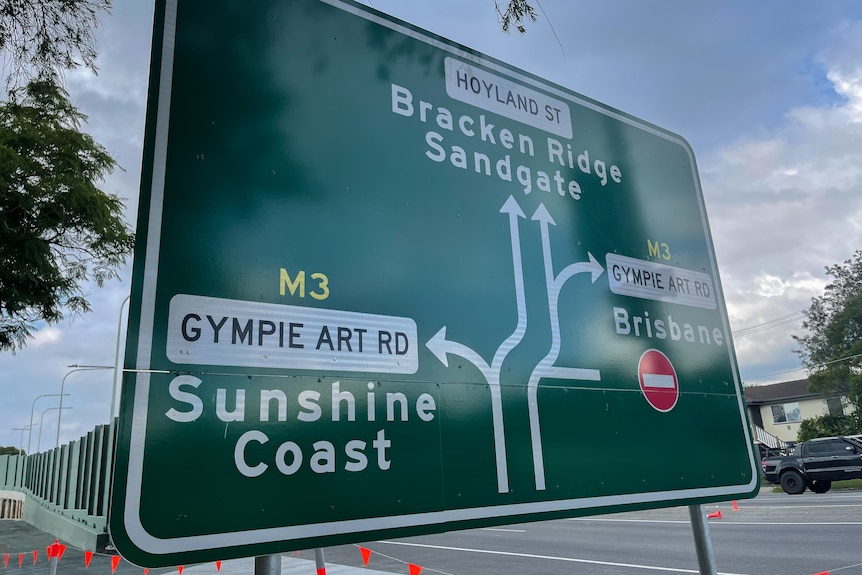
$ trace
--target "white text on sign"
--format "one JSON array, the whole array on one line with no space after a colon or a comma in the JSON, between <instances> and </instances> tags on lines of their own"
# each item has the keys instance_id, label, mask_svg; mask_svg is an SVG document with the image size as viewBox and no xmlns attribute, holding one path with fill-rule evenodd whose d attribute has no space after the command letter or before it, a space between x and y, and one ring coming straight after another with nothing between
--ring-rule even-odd
<instances>
[{"instance_id":1,"label":"white text on sign","mask_svg":"<svg viewBox=\"0 0 862 575\"><path fill-rule=\"evenodd\" d=\"M171 298L166 354L173 363L249 367L263 367L333 371L356 371L370 373L393 373L412 374L418 370L417 328L413 319L355 312L233 300L180 294Z\"/></svg>"},{"instance_id":2,"label":"white text on sign","mask_svg":"<svg viewBox=\"0 0 862 575\"><path fill-rule=\"evenodd\" d=\"M708 309L716 310L716 299L711 277L706 274L615 254L607 253L606 258L608 279L611 291L616 294L629 296Z\"/></svg>"},{"instance_id":3,"label":"white text on sign","mask_svg":"<svg viewBox=\"0 0 862 575\"><path fill-rule=\"evenodd\" d=\"M726 337L720 327L689 323L685 321L675 320L672 315L662 316L662 319L651 317L647 310L638 315L620 307L613 307L613 320L616 334L621 335L659 339L720 346L724 344Z\"/></svg>"},{"instance_id":4,"label":"white text on sign","mask_svg":"<svg viewBox=\"0 0 862 575\"><path fill-rule=\"evenodd\" d=\"M407 423L412 412L423 423L435 420L437 406L433 397L426 393L420 394L412 404L402 392L388 392L379 398L373 381L367 384L367 393L358 395L342 389L339 380L331 383L328 397L317 390L298 390L291 386L269 389L234 389L229 400L227 388L216 388L191 375L180 375L171 380L168 391L175 404L164 413L167 418L179 424L195 424L203 415L204 421L211 420L213 414L224 423L243 422L264 424L270 435L259 429L246 430L238 439L233 450L234 461L237 471L246 477L253 478L263 475L272 464L280 475L292 476L305 467L315 474L335 473L340 469L349 472L361 472L375 467L369 465L368 446L375 453L371 458L380 472L389 470L392 462L387 451L393 445L386 435L386 427L397 422ZM291 431L301 426L342 422L349 423L364 421L381 425L372 437L348 439L341 447L325 439L303 443L290 439L277 443L269 443L272 438L292 437ZM377 404L385 402L385 408Z\"/></svg>"},{"instance_id":5,"label":"white text on sign","mask_svg":"<svg viewBox=\"0 0 862 575\"><path fill-rule=\"evenodd\" d=\"M520 122L539 128L567 139L572 138L572 127L570 110L567 103L515 83L507 79L475 67L467 63L448 57L445 60L446 93L453 99L482 108Z\"/></svg>"},{"instance_id":6,"label":"white text on sign","mask_svg":"<svg viewBox=\"0 0 862 575\"><path fill-rule=\"evenodd\" d=\"M428 148L424 155L432 161L444 164L448 163L456 168L519 184L525 196L536 190L580 200L584 189L579 181L570 177L577 168L592 184L597 183L603 188L612 184L621 184L624 178L620 167L592 155L588 149L579 152L569 141L546 137L547 170L534 169L531 159L537 157L536 144L531 136L513 131L505 127L497 127L492 118L480 113L478 120L467 114L456 117L449 109L415 97L407 87L391 84L392 113L409 118L416 118L423 124L434 123L441 131L430 130L426 132L425 141ZM499 146L509 152L502 157L493 157L476 149L471 153L460 145L449 144L444 135L447 131L453 135L459 133L484 145ZM520 158L524 158L527 163L519 164ZM546 155L540 151L539 157Z\"/></svg>"}]
</instances>

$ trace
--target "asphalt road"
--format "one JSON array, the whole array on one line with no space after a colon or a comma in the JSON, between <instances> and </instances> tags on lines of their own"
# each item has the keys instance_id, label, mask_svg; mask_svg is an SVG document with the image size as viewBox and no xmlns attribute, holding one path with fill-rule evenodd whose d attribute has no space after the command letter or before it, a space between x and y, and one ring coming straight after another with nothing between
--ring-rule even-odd
<instances>
[{"instance_id":1,"label":"asphalt road","mask_svg":"<svg viewBox=\"0 0 862 575\"><path fill-rule=\"evenodd\" d=\"M423 575L548 574L611 575L679 573L699 573L688 510L684 507L564 520L557 520L361 544L372 551L368 569L364 567L358 546L345 545L325 549L329 575L376 575L370 571L408 575L410 563L421 566ZM810 575L815 574L862 575L862 491L839 491L820 495L807 492L799 497L767 492L752 500L739 501L739 511L733 511L731 502L707 506L706 511L720 510L723 518L708 520L718 573L741 575ZM43 550L54 538L20 521L0 521L0 575L45 575L48 569ZM83 552L69 548L57 575L106 575L111 573L111 556L95 555L89 568L84 567ZM314 575L313 551L302 551L300 556L284 555L283 575ZM253 575L253 563L249 560L226 561L220 575ZM219 575L213 563L187 567L187 575ZM141 569L123 561L119 564L115 575L141 575ZM176 568L152 570L149 575L176 575ZM32 561L31 549L41 549L37 564ZM4 554L11 552L8 568L3 565ZM27 551L19 568L18 551Z\"/></svg>"},{"instance_id":2,"label":"asphalt road","mask_svg":"<svg viewBox=\"0 0 862 575\"><path fill-rule=\"evenodd\" d=\"M406 562L421 565L424 573L434 572L453 575L514 574L540 574L619 575L645 573L699 573L687 507L573 519L514 525L503 528L481 529L392 541L370 542L362 545L374 551L368 567L394 573L408 573ZM862 575L862 492L844 491L819 495L808 492L799 496L764 492L755 499L739 502L739 511L732 511L731 502L705 507L708 513L720 509L723 518L708 520L717 568L720 573L744 575L808 575L825 572L847 575ZM354 546L343 546L325 549L327 563L362 566L361 554Z\"/></svg>"}]
</instances>

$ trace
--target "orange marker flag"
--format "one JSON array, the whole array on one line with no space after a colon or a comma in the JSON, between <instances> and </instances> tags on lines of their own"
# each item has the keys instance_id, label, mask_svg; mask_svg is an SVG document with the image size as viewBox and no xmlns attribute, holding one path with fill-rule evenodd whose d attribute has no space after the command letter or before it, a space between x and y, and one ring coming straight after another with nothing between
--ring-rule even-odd
<instances>
[{"instance_id":1,"label":"orange marker flag","mask_svg":"<svg viewBox=\"0 0 862 575\"><path fill-rule=\"evenodd\" d=\"M112 556L112 568L111 570L112 574L115 572L120 562L121 558L121 556L117 555L116 556Z\"/></svg>"},{"instance_id":2,"label":"orange marker flag","mask_svg":"<svg viewBox=\"0 0 862 575\"><path fill-rule=\"evenodd\" d=\"M737 501L735 500L733 500L732 505L732 511L739 511L739 507Z\"/></svg>"},{"instance_id":3,"label":"orange marker flag","mask_svg":"<svg viewBox=\"0 0 862 575\"><path fill-rule=\"evenodd\" d=\"M33 553L33 562L34 566L37 562L38 556L38 550L34 550Z\"/></svg>"},{"instance_id":4,"label":"orange marker flag","mask_svg":"<svg viewBox=\"0 0 862 575\"><path fill-rule=\"evenodd\" d=\"M4 559L4 568L8 568L9 558L10 554L6 553Z\"/></svg>"},{"instance_id":5,"label":"orange marker flag","mask_svg":"<svg viewBox=\"0 0 862 575\"><path fill-rule=\"evenodd\" d=\"M178 571L179 575L183 575L182 574L184 567L183 565L179 565L178 567Z\"/></svg>"},{"instance_id":6,"label":"orange marker flag","mask_svg":"<svg viewBox=\"0 0 862 575\"><path fill-rule=\"evenodd\" d=\"M148 575L150 570L149 568L144 568L143 571L144 575Z\"/></svg>"},{"instance_id":7,"label":"orange marker flag","mask_svg":"<svg viewBox=\"0 0 862 575\"><path fill-rule=\"evenodd\" d=\"M62 558L66 548L66 546L60 543L56 538L54 543L46 547L46 551L48 558L52 558L56 557L58 561Z\"/></svg>"},{"instance_id":8,"label":"orange marker flag","mask_svg":"<svg viewBox=\"0 0 862 575\"><path fill-rule=\"evenodd\" d=\"M359 549L361 553L364 563L366 567L368 566L370 557L372 552L372 550L365 548L360 546Z\"/></svg>"},{"instance_id":9,"label":"orange marker flag","mask_svg":"<svg viewBox=\"0 0 862 575\"><path fill-rule=\"evenodd\" d=\"M85 567L86 568L88 568L92 559L93 555L93 551L84 551Z\"/></svg>"},{"instance_id":10,"label":"orange marker flag","mask_svg":"<svg viewBox=\"0 0 862 575\"><path fill-rule=\"evenodd\" d=\"M23 563L24 553L20 553L19 556L19 567L20 569L23 565Z\"/></svg>"},{"instance_id":11,"label":"orange marker flag","mask_svg":"<svg viewBox=\"0 0 862 575\"><path fill-rule=\"evenodd\" d=\"M220 572L222 564L222 561L216 561L215 563L217 568L217 572Z\"/></svg>"},{"instance_id":12,"label":"orange marker flag","mask_svg":"<svg viewBox=\"0 0 862 575\"><path fill-rule=\"evenodd\" d=\"M422 569L422 567L418 565L412 564L408 564L410 573L410 575L419 575Z\"/></svg>"}]
</instances>

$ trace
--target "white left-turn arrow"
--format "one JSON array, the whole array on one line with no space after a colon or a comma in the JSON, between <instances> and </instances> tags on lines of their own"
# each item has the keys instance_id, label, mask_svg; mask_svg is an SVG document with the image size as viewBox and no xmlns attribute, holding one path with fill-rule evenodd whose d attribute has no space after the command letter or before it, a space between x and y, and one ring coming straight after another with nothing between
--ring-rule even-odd
<instances>
[{"instance_id":1,"label":"white left-turn arrow","mask_svg":"<svg viewBox=\"0 0 862 575\"><path fill-rule=\"evenodd\" d=\"M513 332L500 344L489 366L478 353L465 345L446 339L446 326L439 331L425 344L444 365L448 367L448 354L458 355L475 365L484 376L489 386L491 401L498 486L498 492L503 493L508 492L508 475L500 377L503 362L513 348L522 341L527 327L527 317L519 227L519 220L527 218L514 197L510 196L500 209L500 213L507 214L509 221L513 274L517 314L517 322Z\"/></svg>"},{"instance_id":2,"label":"white left-turn arrow","mask_svg":"<svg viewBox=\"0 0 862 575\"><path fill-rule=\"evenodd\" d=\"M444 325L426 344L427 348L448 368L448 354L460 356L476 366L488 382L491 396L492 420L494 432L495 455L498 486L498 493L505 493L509 490L504 428L503 423L502 400L499 382L499 372L495 372L479 354L467 346L457 342L446 339L446 328Z\"/></svg>"}]
</instances>

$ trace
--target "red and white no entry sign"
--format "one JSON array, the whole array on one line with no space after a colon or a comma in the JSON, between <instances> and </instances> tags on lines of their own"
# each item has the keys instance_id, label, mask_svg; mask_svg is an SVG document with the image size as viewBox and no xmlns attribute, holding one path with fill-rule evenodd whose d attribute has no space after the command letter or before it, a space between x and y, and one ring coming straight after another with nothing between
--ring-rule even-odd
<instances>
[{"instance_id":1,"label":"red and white no entry sign","mask_svg":"<svg viewBox=\"0 0 862 575\"><path fill-rule=\"evenodd\" d=\"M661 412L668 412L676 405L679 395L679 383L674 367L666 355L657 349L650 349L643 353L638 364L638 377L640 386L645 398L652 407Z\"/></svg>"}]
</instances>

